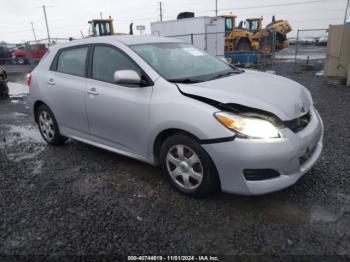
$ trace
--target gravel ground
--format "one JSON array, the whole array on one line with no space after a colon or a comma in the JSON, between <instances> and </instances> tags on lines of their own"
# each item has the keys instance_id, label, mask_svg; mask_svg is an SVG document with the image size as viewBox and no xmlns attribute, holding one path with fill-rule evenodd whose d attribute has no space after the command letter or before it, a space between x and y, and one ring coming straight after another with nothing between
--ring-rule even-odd
<instances>
[{"instance_id":1,"label":"gravel ground","mask_svg":"<svg viewBox=\"0 0 350 262\"><path fill-rule=\"evenodd\" d=\"M26 96L12 96L10 100L0 102L0 255L34 255L74 256L119 254L124 255L168 254L181 255L207 254L226 255L350 255L350 90L345 87L334 87L324 84L322 78L311 72L295 74L290 63L282 63L277 66L277 73L293 79L303 84L312 92L315 103L325 123L324 152L318 164L294 186L276 193L257 197L245 197L219 193L204 199L193 199L175 192L160 173L159 169L137 161L75 141L70 141L62 147L50 147L43 142L36 127L28 113L25 102ZM222 260L232 258L222 256Z\"/></svg>"}]
</instances>

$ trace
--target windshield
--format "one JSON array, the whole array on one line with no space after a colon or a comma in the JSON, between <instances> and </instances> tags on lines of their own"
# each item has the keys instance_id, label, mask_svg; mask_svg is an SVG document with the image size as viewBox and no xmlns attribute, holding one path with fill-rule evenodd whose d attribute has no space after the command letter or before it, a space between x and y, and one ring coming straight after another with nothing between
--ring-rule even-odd
<instances>
[{"instance_id":1,"label":"windshield","mask_svg":"<svg viewBox=\"0 0 350 262\"><path fill-rule=\"evenodd\" d=\"M238 72L238 69L233 68L224 62L217 58L208 54L207 53L188 44L182 43L154 43L150 44L143 44L130 46L137 53L161 75L169 81L174 82L192 83L206 81L225 76Z\"/></svg>"}]
</instances>

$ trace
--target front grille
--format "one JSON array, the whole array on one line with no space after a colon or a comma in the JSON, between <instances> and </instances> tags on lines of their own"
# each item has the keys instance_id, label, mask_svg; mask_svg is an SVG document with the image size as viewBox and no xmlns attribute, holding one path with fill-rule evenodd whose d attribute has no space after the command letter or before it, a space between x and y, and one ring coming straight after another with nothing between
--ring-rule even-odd
<instances>
[{"instance_id":1,"label":"front grille","mask_svg":"<svg viewBox=\"0 0 350 262\"><path fill-rule=\"evenodd\" d=\"M271 169L245 169L243 171L245 179L249 181L258 181L270 179L275 178L280 176L280 174L278 171Z\"/></svg>"},{"instance_id":2,"label":"front grille","mask_svg":"<svg viewBox=\"0 0 350 262\"><path fill-rule=\"evenodd\" d=\"M292 131L296 133L299 132L305 128L309 123L311 119L311 115L309 111L308 113L298 118L292 120L286 121L283 122L285 126L292 130Z\"/></svg>"}]
</instances>

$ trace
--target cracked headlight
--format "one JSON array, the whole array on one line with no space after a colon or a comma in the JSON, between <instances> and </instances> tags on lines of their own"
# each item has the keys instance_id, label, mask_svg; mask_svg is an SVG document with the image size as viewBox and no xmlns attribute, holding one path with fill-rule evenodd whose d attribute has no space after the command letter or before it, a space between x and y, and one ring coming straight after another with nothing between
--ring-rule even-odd
<instances>
[{"instance_id":1,"label":"cracked headlight","mask_svg":"<svg viewBox=\"0 0 350 262\"><path fill-rule=\"evenodd\" d=\"M251 117L247 117L227 112L218 112L214 114L218 121L226 127L231 130L235 132L239 137L246 138L280 138L281 135L278 129L271 123L265 120L258 118Z\"/></svg>"}]
</instances>

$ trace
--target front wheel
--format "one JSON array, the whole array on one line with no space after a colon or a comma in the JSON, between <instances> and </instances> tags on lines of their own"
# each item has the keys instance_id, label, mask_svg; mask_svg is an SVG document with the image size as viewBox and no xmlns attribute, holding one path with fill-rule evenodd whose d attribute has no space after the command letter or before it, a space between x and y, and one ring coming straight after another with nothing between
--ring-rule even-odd
<instances>
[{"instance_id":1,"label":"front wheel","mask_svg":"<svg viewBox=\"0 0 350 262\"><path fill-rule=\"evenodd\" d=\"M64 144L67 139L67 138L63 136L60 134L58 125L56 120L51 110L45 105L41 105L38 109L37 112L37 116L39 129L41 134L43 138L48 144L53 145L60 145Z\"/></svg>"},{"instance_id":2,"label":"front wheel","mask_svg":"<svg viewBox=\"0 0 350 262\"><path fill-rule=\"evenodd\" d=\"M180 134L182 135L175 135L170 137L165 140L161 148L160 155L160 159L162 170L167 176L174 187L181 192L191 196L198 197L202 196L217 190L220 185L219 180L215 166L207 152L206 152L196 140L188 136Z\"/></svg>"}]
</instances>

